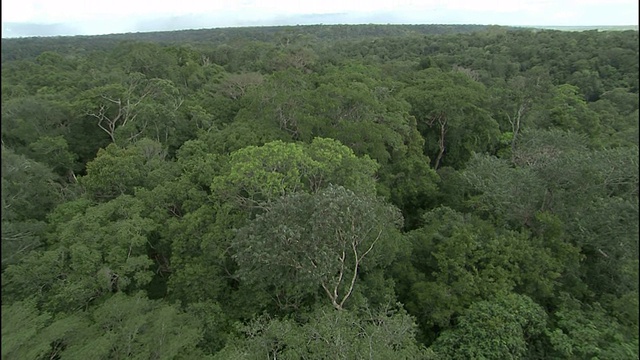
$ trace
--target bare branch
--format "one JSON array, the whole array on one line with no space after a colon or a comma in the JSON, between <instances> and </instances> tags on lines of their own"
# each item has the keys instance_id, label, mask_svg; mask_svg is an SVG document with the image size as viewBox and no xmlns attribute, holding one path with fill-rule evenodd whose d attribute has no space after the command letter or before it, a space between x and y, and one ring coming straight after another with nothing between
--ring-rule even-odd
<instances>
[{"instance_id":1,"label":"bare branch","mask_svg":"<svg viewBox=\"0 0 640 360\"><path fill-rule=\"evenodd\" d=\"M360 260L359 261L356 245L355 243L352 243L352 248L354 255L354 257L355 261L353 274L351 280L348 291L347 292L343 297L343 298L340 303L340 308L343 308L342 307L351 294L355 285L355 282L357 278L359 264Z\"/></svg>"}]
</instances>

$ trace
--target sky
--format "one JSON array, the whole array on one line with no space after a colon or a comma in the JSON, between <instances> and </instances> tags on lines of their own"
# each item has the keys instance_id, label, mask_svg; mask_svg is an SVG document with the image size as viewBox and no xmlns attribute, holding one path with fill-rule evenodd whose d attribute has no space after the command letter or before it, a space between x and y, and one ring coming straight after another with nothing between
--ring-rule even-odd
<instances>
[{"instance_id":1,"label":"sky","mask_svg":"<svg viewBox=\"0 0 640 360\"><path fill-rule=\"evenodd\" d=\"M2 0L2 37L77 35L93 35L117 33L247 26L330 24L481 24L527 26L595 26L638 25L638 0L354 0L224 0L113 0L99 1L77 0Z\"/></svg>"}]
</instances>

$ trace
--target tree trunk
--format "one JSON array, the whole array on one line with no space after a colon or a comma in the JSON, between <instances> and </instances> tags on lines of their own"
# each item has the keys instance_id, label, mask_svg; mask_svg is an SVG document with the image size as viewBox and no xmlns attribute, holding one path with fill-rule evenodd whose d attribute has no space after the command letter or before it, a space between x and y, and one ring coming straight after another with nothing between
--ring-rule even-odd
<instances>
[{"instance_id":1,"label":"tree trunk","mask_svg":"<svg viewBox=\"0 0 640 360\"><path fill-rule=\"evenodd\" d=\"M440 127L440 132L438 144L439 146L439 152L436 158L434 168L436 170L438 169L446 148L445 145L445 137L447 129L447 121L445 115L439 115L437 119L438 123Z\"/></svg>"}]
</instances>

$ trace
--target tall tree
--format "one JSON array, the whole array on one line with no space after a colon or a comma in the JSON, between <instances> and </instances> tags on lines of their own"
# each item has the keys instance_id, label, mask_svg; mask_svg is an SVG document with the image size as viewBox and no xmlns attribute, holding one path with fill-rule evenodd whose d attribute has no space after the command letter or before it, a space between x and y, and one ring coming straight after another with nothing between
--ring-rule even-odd
<instances>
[{"instance_id":1,"label":"tall tree","mask_svg":"<svg viewBox=\"0 0 640 360\"><path fill-rule=\"evenodd\" d=\"M459 72L444 72L438 69L429 68L420 72L412 84L403 91L403 97L412 105L411 112L418 120L418 128L425 138L425 152L432 159L434 169L438 169L443 164L456 167L462 165L470 156L473 151L484 151L491 147L496 140L499 133L498 125L491 117L486 109L486 90L482 84L474 81L467 76Z\"/></svg>"},{"instance_id":2,"label":"tall tree","mask_svg":"<svg viewBox=\"0 0 640 360\"><path fill-rule=\"evenodd\" d=\"M275 299L284 305L322 289L330 302L336 309L342 310L355 289L359 274L362 270L388 265L399 245L398 228L403 220L396 209L371 196L359 196L343 187L330 187L312 195L306 194L294 194L280 199L239 232L233 244L239 266L240 275L243 280L269 287Z\"/></svg>"}]
</instances>

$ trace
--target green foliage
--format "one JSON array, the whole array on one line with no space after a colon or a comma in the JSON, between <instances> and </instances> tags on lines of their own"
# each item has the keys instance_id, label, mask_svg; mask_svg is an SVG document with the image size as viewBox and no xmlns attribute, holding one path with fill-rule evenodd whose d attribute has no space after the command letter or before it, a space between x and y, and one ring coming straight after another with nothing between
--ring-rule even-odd
<instances>
[{"instance_id":1,"label":"green foliage","mask_svg":"<svg viewBox=\"0 0 640 360\"><path fill-rule=\"evenodd\" d=\"M229 300L229 279L234 267L228 260L229 240L233 238L232 228L241 224L241 216L225 208L216 209L208 203L185 215L178 221L171 221L167 223L165 238L171 239L171 276L168 281L168 295L174 299L178 299L186 304L213 300L218 301L223 305L234 305Z\"/></svg>"},{"instance_id":2,"label":"green foliage","mask_svg":"<svg viewBox=\"0 0 640 360\"><path fill-rule=\"evenodd\" d=\"M562 305L553 315L555 326L548 331L549 338L558 358L573 359L593 358L598 359L616 358L623 359L638 358L638 345L637 324L633 332L629 332L615 319L611 318L599 304L587 305L564 294L562 298Z\"/></svg>"},{"instance_id":3,"label":"green foliage","mask_svg":"<svg viewBox=\"0 0 640 360\"><path fill-rule=\"evenodd\" d=\"M485 151L491 148L498 137L498 125L486 110L486 89L482 84L459 72L444 72L434 68L420 71L412 84L403 91L402 95L411 105L411 112L416 118L418 122L418 128L425 138L425 153L431 158L436 169L442 164L459 168L470 156L473 151Z\"/></svg>"},{"instance_id":4,"label":"green foliage","mask_svg":"<svg viewBox=\"0 0 640 360\"><path fill-rule=\"evenodd\" d=\"M23 96L2 101L2 138L4 146L17 150L21 150L33 143L43 136L55 137L65 134L70 114L70 107L68 101L62 102L42 96Z\"/></svg>"},{"instance_id":5,"label":"green foliage","mask_svg":"<svg viewBox=\"0 0 640 360\"><path fill-rule=\"evenodd\" d=\"M470 162L463 175L473 188L481 194L471 197L469 205L479 213L490 218L495 223L501 226L508 226L516 229L525 224L530 224L536 213L544 204L545 189L543 181L528 167L514 168L506 161L497 158L484 155L476 155Z\"/></svg>"},{"instance_id":6,"label":"green foliage","mask_svg":"<svg viewBox=\"0 0 640 360\"><path fill-rule=\"evenodd\" d=\"M430 207L438 196L438 186L442 179L435 170L431 168L429 158L423 154L424 140L416 129L412 134L406 153L399 156L390 164L381 169L380 174L379 193L388 196L393 204L399 207L403 212L406 229L414 229L419 222L423 211ZM415 128L415 118L411 127Z\"/></svg>"},{"instance_id":7,"label":"green foliage","mask_svg":"<svg viewBox=\"0 0 640 360\"><path fill-rule=\"evenodd\" d=\"M87 335L87 329L90 324L83 315L58 316L54 318L48 313L39 311L32 300L27 300L15 303L10 306L2 306L2 357L8 359L44 359L58 358L63 355L69 343L80 341Z\"/></svg>"},{"instance_id":8,"label":"green foliage","mask_svg":"<svg viewBox=\"0 0 640 360\"><path fill-rule=\"evenodd\" d=\"M463 312L453 329L444 331L437 339L432 348L440 359L521 359L526 357L530 340L543 333L546 325L546 312L528 297L515 294L508 294L491 300L476 302Z\"/></svg>"},{"instance_id":9,"label":"green foliage","mask_svg":"<svg viewBox=\"0 0 640 360\"><path fill-rule=\"evenodd\" d=\"M70 219L60 218L61 222L53 224L55 234L52 241L55 245L48 250L31 254L20 263L8 267L3 275L5 279L4 286L10 299L27 296L36 296L40 304L56 311L81 309L102 296L111 292L140 290L148 284L152 276L151 268L152 262L147 253L148 237L157 225L150 220L141 217L142 204L129 196L122 196L109 202L86 208L85 212L76 214Z\"/></svg>"},{"instance_id":10,"label":"green foliage","mask_svg":"<svg viewBox=\"0 0 640 360\"><path fill-rule=\"evenodd\" d=\"M314 194L296 194L283 197L267 207L266 211L238 232L233 245L241 279L257 286L264 286L272 295L280 307L297 306L305 297L312 296L322 288L333 306L342 310L354 290L359 272L388 265L400 245L395 243L399 240L397 230L403 221L397 210L370 196L361 196L341 187L330 187Z\"/></svg>"},{"instance_id":11,"label":"green foliage","mask_svg":"<svg viewBox=\"0 0 640 360\"><path fill-rule=\"evenodd\" d=\"M202 336L200 321L191 315L181 313L176 307L148 300L144 295L138 294L130 297L118 293L106 301L93 311L90 317L92 324L87 330L84 336L76 342L69 343L63 353L64 357L79 359L90 357L98 359L142 358L171 359L187 359L196 357L201 358L202 353L195 348Z\"/></svg>"},{"instance_id":12,"label":"green foliage","mask_svg":"<svg viewBox=\"0 0 640 360\"><path fill-rule=\"evenodd\" d=\"M58 175L67 175L77 169L76 160L77 156L69 151L69 147L66 140L61 136L54 137L44 136L33 142L29 146L32 153L32 158L51 167Z\"/></svg>"},{"instance_id":13,"label":"green foliage","mask_svg":"<svg viewBox=\"0 0 640 360\"><path fill-rule=\"evenodd\" d=\"M106 201L123 194L132 195L136 187L152 188L165 181L172 179L175 175L173 164L165 161L166 152L160 143L147 139L143 139L126 148L121 148L114 144L110 144L107 148L100 150L94 160L87 164L87 175L79 179L80 183L86 190L88 195L94 199L102 201Z\"/></svg>"},{"instance_id":14,"label":"green foliage","mask_svg":"<svg viewBox=\"0 0 640 360\"><path fill-rule=\"evenodd\" d=\"M1 231L2 237L2 268L10 264L15 264L26 255L33 250L41 246L43 242L42 239L46 229L46 224L41 221L30 220L24 221L5 221L3 218Z\"/></svg>"},{"instance_id":15,"label":"green foliage","mask_svg":"<svg viewBox=\"0 0 640 360\"><path fill-rule=\"evenodd\" d=\"M2 39L2 357L10 359L63 359L346 358L465 358L636 359L638 355L638 31L574 31L458 25L344 25L245 28L126 34L88 37Z\"/></svg>"},{"instance_id":16,"label":"green foliage","mask_svg":"<svg viewBox=\"0 0 640 360\"><path fill-rule=\"evenodd\" d=\"M592 139L596 138L601 132L599 119L596 113L589 109L586 102L578 95L578 88L567 84L563 84L552 89L552 99L550 104L546 105L544 112L537 117L536 126L542 129L550 129L569 130L589 136Z\"/></svg>"},{"instance_id":17,"label":"green foliage","mask_svg":"<svg viewBox=\"0 0 640 360\"><path fill-rule=\"evenodd\" d=\"M511 165L506 161L479 155L467 169L465 175L480 194L471 199L473 206L481 213L491 217L499 224L503 223L515 228L525 227L536 230L535 218L541 210L557 216L568 243L579 248L590 259L583 264L585 273L584 280L597 293L614 293L619 295L637 286L636 275L622 270L636 261L638 252L637 197L638 172L637 167L638 147L597 150L588 150L584 144L584 140L572 133L553 131L549 132L533 132L526 134L514 155L515 164Z\"/></svg>"},{"instance_id":18,"label":"green foliage","mask_svg":"<svg viewBox=\"0 0 640 360\"><path fill-rule=\"evenodd\" d=\"M215 178L211 186L213 193L221 199L235 201L241 206L254 206L263 201L267 201L286 194L301 191L316 192L330 184L342 185L356 191L371 194L376 189L373 177L378 165L367 156L359 158L349 149L336 140L317 138L309 146L297 143L271 142L260 147L247 147L231 154L226 175Z\"/></svg>"},{"instance_id":19,"label":"green foliage","mask_svg":"<svg viewBox=\"0 0 640 360\"><path fill-rule=\"evenodd\" d=\"M32 302L19 302L9 306L3 306L3 330L2 357L9 359L39 359L43 358L94 359L122 359L126 358L139 359L147 358L164 359L178 359L203 358L203 354L195 348L202 335L200 321L192 316L182 313L173 306L151 301L139 294L131 297L117 293L90 313L81 313L52 319L48 313L39 313ZM15 329L24 329L16 333Z\"/></svg>"},{"instance_id":20,"label":"green foliage","mask_svg":"<svg viewBox=\"0 0 640 360\"><path fill-rule=\"evenodd\" d=\"M3 270L8 264L15 264L20 259L41 245L46 226L44 221L48 212L64 200L62 189L58 182L56 177L46 165L17 154L10 150L2 148L2 191L1 195L2 205L2 266Z\"/></svg>"},{"instance_id":21,"label":"green foliage","mask_svg":"<svg viewBox=\"0 0 640 360\"><path fill-rule=\"evenodd\" d=\"M229 315L224 313L222 309L218 304L210 302L201 302L189 305L185 313L194 317L198 322L202 323L202 337L198 346L205 354L213 354L223 349L232 331L229 321Z\"/></svg>"},{"instance_id":22,"label":"green foliage","mask_svg":"<svg viewBox=\"0 0 640 360\"><path fill-rule=\"evenodd\" d=\"M597 101L588 104L590 108L598 114L601 123L603 127L602 136L606 144L614 147L619 146L638 145L638 133L639 125L637 121L638 115L638 95L627 90L627 89L618 88L605 92Z\"/></svg>"},{"instance_id":23,"label":"green foliage","mask_svg":"<svg viewBox=\"0 0 640 360\"><path fill-rule=\"evenodd\" d=\"M16 302L10 306L2 304L2 357L7 359L12 358L18 358L21 348L33 341L39 331L46 326L52 315L46 313L40 314L33 301L25 300L26 301Z\"/></svg>"},{"instance_id":24,"label":"green foliage","mask_svg":"<svg viewBox=\"0 0 640 360\"><path fill-rule=\"evenodd\" d=\"M249 147L239 150L231 155L229 175L224 178L216 178L212 187L216 193L219 188L225 189L225 185L229 184L241 190L241 196L251 202L257 202L283 195L288 192L295 192L298 187L303 188L303 176L309 172L312 166L310 158L304 154L302 147L298 144L278 142L272 142L260 147Z\"/></svg>"},{"instance_id":25,"label":"green foliage","mask_svg":"<svg viewBox=\"0 0 640 360\"><path fill-rule=\"evenodd\" d=\"M530 296L543 298L552 296L556 280L560 275L563 264L553 258L552 250L535 240L529 240L525 234L497 229L488 222L444 208L438 208L425 215L424 226L407 234L413 246L410 257L401 261L397 269L398 287L400 295L410 313L416 316L425 331L434 326L445 329L451 326L453 320L478 299L487 300L510 292L516 289L526 289L530 291Z\"/></svg>"},{"instance_id":26,"label":"green foliage","mask_svg":"<svg viewBox=\"0 0 640 360\"><path fill-rule=\"evenodd\" d=\"M17 154L10 149L2 148L2 220L23 221L31 219L36 220L44 220L47 213L63 200L60 185L56 182L57 178L46 165Z\"/></svg>"},{"instance_id":27,"label":"green foliage","mask_svg":"<svg viewBox=\"0 0 640 360\"><path fill-rule=\"evenodd\" d=\"M428 352L414 341L416 328L413 319L400 309L390 306L377 309L364 308L351 311L339 311L325 307L320 307L308 316L309 320L302 324L290 319L272 319L268 317L261 317L240 328L247 339L235 342L217 354L216 358L259 359L266 357L288 359L324 359L328 358L347 359L359 359L363 358L376 359L426 359Z\"/></svg>"}]
</instances>

